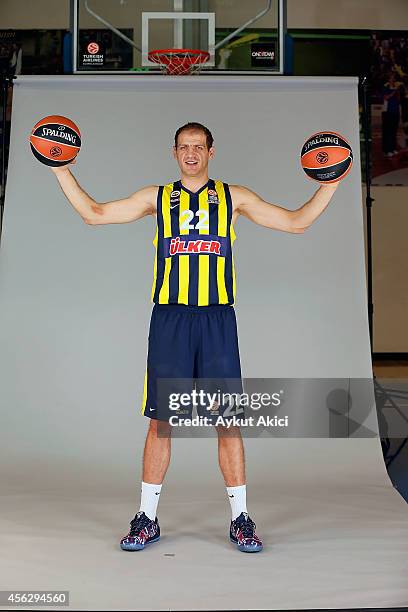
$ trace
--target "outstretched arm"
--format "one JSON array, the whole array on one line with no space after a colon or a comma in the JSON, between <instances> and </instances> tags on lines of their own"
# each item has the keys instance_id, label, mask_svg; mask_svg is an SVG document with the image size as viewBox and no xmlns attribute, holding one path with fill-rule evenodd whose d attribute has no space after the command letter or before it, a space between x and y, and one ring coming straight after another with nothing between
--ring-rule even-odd
<instances>
[{"instance_id":1,"label":"outstretched arm","mask_svg":"<svg viewBox=\"0 0 408 612\"><path fill-rule=\"evenodd\" d=\"M125 223L137 220L147 215L156 213L156 201L158 190L158 186L148 186L134 193L127 198L115 201L104 203L98 203L84 191L70 171L67 165L59 168L52 168L66 197L73 207L87 224L92 225L96 225L116 223Z\"/></svg>"},{"instance_id":2,"label":"outstretched arm","mask_svg":"<svg viewBox=\"0 0 408 612\"><path fill-rule=\"evenodd\" d=\"M234 210L256 223L265 227L291 233L303 233L325 209L329 203L338 185L338 183L327 185L322 185L308 201L303 206L296 210L290 210L277 205L268 203L255 193L245 187L235 185L231 187L231 194L234 205Z\"/></svg>"}]
</instances>

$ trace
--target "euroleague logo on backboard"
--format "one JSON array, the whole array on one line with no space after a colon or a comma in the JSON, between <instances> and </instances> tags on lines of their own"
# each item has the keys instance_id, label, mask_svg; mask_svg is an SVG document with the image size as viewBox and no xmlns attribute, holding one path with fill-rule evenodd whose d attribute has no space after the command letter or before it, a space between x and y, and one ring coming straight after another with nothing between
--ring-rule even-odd
<instances>
[{"instance_id":1,"label":"euroleague logo on backboard","mask_svg":"<svg viewBox=\"0 0 408 612\"><path fill-rule=\"evenodd\" d=\"M97 42L90 42L87 47L87 49L88 53L93 55L98 53L100 48Z\"/></svg>"}]
</instances>

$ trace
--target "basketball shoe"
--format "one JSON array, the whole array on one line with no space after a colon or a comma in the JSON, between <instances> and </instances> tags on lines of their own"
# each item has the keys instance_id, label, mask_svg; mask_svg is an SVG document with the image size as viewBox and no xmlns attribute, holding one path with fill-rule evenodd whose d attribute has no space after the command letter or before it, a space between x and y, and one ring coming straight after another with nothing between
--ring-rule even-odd
<instances>
[{"instance_id":1,"label":"basketball shoe","mask_svg":"<svg viewBox=\"0 0 408 612\"><path fill-rule=\"evenodd\" d=\"M230 541L236 544L238 549L243 552L258 552L262 550L263 546L262 542L256 534L255 531L256 526L249 516L246 512L242 512L234 521L231 521L230 530Z\"/></svg>"},{"instance_id":2,"label":"basketball shoe","mask_svg":"<svg viewBox=\"0 0 408 612\"><path fill-rule=\"evenodd\" d=\"M141 550L145 548L145 546L160 539L160 529L157 517L156 517L155 521L151 520L143 511L139 511L135 516L130 523L130 529L128 534L121 540L120 545L122 550L129 551Z\"/></svg>"}]
</instances>

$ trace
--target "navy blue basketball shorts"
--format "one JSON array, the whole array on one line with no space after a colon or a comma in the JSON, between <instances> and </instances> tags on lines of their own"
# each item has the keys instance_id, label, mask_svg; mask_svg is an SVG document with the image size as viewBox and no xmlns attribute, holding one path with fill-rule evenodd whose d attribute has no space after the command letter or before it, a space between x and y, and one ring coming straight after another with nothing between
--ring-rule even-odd
<instances>
[{"instance_id":1,"label":"navy blue basketball shorts","mask_svg":"<svg viewBox=\"0 0 408 612\"><path fill-rule=\"evenodd\" d=\"M231 305L191 306L174 304L155 304L152 311L148 340L148 354L142 406L142 413L149 418L179 424L177 421L194 417L205 417L210 424L221 424L217 417L225 419L242 417L242 410L239 406L239 396L242 392L241 372L235 311Z\"/></svg>"}]
</instances>

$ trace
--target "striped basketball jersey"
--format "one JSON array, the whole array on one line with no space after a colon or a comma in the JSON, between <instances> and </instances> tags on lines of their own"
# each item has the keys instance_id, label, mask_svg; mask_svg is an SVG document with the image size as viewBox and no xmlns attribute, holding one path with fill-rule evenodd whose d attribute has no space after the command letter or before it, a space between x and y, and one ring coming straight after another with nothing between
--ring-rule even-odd
<instances>
[{"instance_id":1,"label":"striped basketball jersey","mask_svg":"<svg viewBox=\"0 0 408 612\"><path fill-rule=\"evenodd\" d=\"M159 187L157 203L157 224L156 233L153 243L156 248L152 294L152 301L161 304L182 304L194 306L203 306L234 303L236 285L232 246L235 239L235 234L232 224L232 202L228 184L210 179L198 192L194 193L185 188L180 181Z\"/></svg>"}]
</instances>

